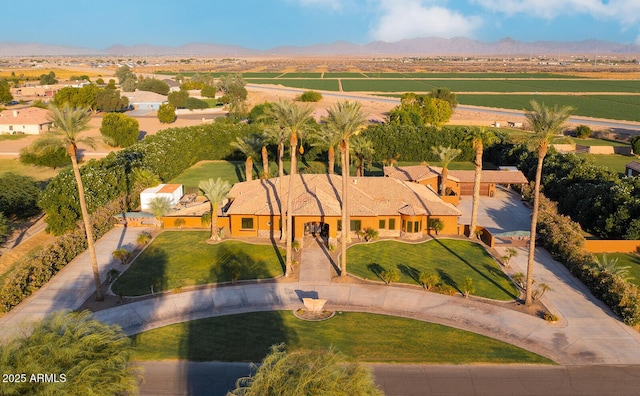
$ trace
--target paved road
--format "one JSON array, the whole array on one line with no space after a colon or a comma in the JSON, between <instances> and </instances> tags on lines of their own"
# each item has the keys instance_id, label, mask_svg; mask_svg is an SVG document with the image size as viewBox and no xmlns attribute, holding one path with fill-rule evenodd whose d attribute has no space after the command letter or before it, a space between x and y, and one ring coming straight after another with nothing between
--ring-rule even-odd
<instances>
[{"instance_id":1,"label":"paved road","mask_svg":"<svg viewBox=\"0 0 640 396\"><path fill-rule=\"evenodd\" d=\"M637 394L640 387L640 366L573 366L569 367L555 366L510 365L506 366L484 365L414 365L370 364L377 383L387 396L412 396L433 395L506 396L517 395L521 396L614 395L630 395ZM146 362L142 364L145 374L145 381L140 388L141 395L157 396L166 395L192 395L223 396L229 390L234 389L236 379L247 376L251 369L244 363L196 362Z\"/></svg>"}]
</instances>

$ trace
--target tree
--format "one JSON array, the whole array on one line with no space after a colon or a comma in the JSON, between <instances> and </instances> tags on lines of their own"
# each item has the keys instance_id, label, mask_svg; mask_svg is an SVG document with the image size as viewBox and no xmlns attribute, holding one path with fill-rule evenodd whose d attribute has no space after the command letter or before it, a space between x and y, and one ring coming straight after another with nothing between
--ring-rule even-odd
<instances>
[{"instance_id":1,"label":"tree","mask_svg":"<svg viewBox=\"0 0 640 396\"><path fill-rule=\"evenodd\" d=\"M385 283L386 285L390 285L392 282L396 282L399 281L400 277L398 270L394 268L390 269L381 271L379 275Z\"/></svg>"},{"instance_id":2,"label":"tree","mask_svg":"<svg viewBox=\"0 0 640 396\"><path fill-rule=\"evenodd\" d=\"M137 83L135 77L128 77L123 81L121 83L121 87L123 92L134 92L136 88Z\"/></svg>"},{"instance_id":3,"label":"tree","mask_svg":"<svg viewBox=\"0 0 640 396\"><path fill-rule=\"evenodd\" d=\"M200 93L202 97L213 98L215 98L216 92L217 94L217 89L214 87L210 85L204 85L201 90L201 93Z\"/></svg>"},{"instance_id":4,"label":"tree","mask_svg":"<svg viewBox=\"0 0 640 396\"><path fill-rule=\"evenodd\" d=\"M32 146L36 153L44 153L58 150L62 147L65 147L70 158L78 192L79 204L89 250L96 290L96 301L104 300L94 243L93 231L87 207L84 188L77 160L78 143L83 143L95 148L95 140L90 137L81 138L79 134L89 129L89 124L91 114L88 108L72 109L66 105L60 108L51 105L49 119L52 123L53 127L46 136L35 141Z\"/></svg>"},{"instance_id":5,"label":"tree","mask_svg":"<svg viewBox=\"0 0 640 396\"><path fill-rule=\"evenodd\" d=\"M505 255L501 257L505 266L505 267L509 267L511 259L518 256L518 251L514 248L506 248Z\"/></svg>"},{"instance_id":6,"label":"tree","mask_svg":"<svg viewBox=\"0 0 640 396\"><path fill-rule=\"evenodd\" d=\"M231 103L235 101L242 101L246 100L248 94L244 84L246 84L242 78L240 74L230 74L221 76L217 84L217 88L221 91L224 92L224 96L220 100L224 104Z\"/></svg>"},{"instance_id":7,"label":"tree","mask_svg":"<svg viewBox=\"0 0 640 396\"><path fill-rule=\"evenodd\" d=\"M188 97L185 102L185 108L190 110L195 109L204 109L209 108L209 104L205 101L197 98L189 97Z\"/></svg>"},{"instance_id":8,"label":"tree","mask_svg":"<svg viewBox=\"0 0 640 396\"><path fill-rule=\"evenodd\" d=\"M96 109L100 111L106 112L121 111L127 109L129 106L129 99L126 97L121 97L119 90L115 89L115 85L112 89L109 85L103 89L99 89L96 95L95 104Z\"/></svg>"},{"instance_id":9,"label":"tree","mask_svg":"<svg viewBox=\"0 0 640 396\"><path fill-rule=\"evenodd\" d=\"M165 103L160 105L158 112L158 118L161 123L172 123L176 120L176 115L175 108L171 105L167 103Z\"/></svg>"},{"instance_id":10,"label":"tree","mask_svg":"<svg viewBox=\"0 0 640 396\"><path fill-rule=\"evenodd\" d=\"M0 177L0 212L9 218L26 218L38 214L40 211L37 205L37 200L41 191L38 183L32 177L20 175L9 172Z\"/></svg>"},{"instance_id":11,"label":"tree","mask_svg":"<svg viewBox=\"0 0 640 396\"><path fill-rule=\"evenodd\" d=\"M147 91L156 93L162 95L166 95L169 93L170 89L169 85L165 82L154 78L140 78L137 84L136 88L141 91Z\"/></svg>"},{"instance_id":12,"label":"tree","mask_svg":"<svg viewBox=\"0 0 640 396\"><path fill-rule=\"evenodd\" d=\"M12 101L13 97L10 91L9 83L8 83L6 79L0 79L0 104L4 103L8 103Z\"/></svg>"},{"instance_id":13,"label":"tree","mask_svg":"<svg viewBox=\"0 0 640 396\"><path fill-rule=\"evenodd\" d=\"M449 176L448 168L449 164L458 156L461 154L461 150L456 148L450 147L437 146L437 147L432 146L431 149L432 153L436 155L439 159L442 164L442 173L440 182L439 187L439 193L441 196L446 194L446 184L448 180L448 174Z\"/></svg>"},{"instance_id":14,"label":"tree","mask_svg":"<svg viewBox=\"0 0 640 396\"><path fill-rule=\"evenodd\" d=\"M342 167L341 225L341 276L346 277L346 246L349 241L350 221L348 209L349 163L349 145L351 137L357 134L367 121L366 116L362 113L360 103L356 102L345 101L343 102L338 102L327 111L327 115L324 119L325 126L340 136L340 147Z\"/></svg>"},{"instance_id":15,"label":"tree","mask_svg":"<svg viewBox=\"0 0 640 396\"><path fill-rule=\"evenodd\" d=\"M57 92L54 97L54 102L57 107L62 107L66 105L72 108L88 107L93 111L95 111L97 106L97 96L99 89L95 84L90 84L82 87L83 88L65 87Z\"/></svg>"},{"instance_id":16,"label":"tree","mask_svg":"<svg viewBox=\"0 0 640 396\"><path fill-rule=\"evenodd\" d=\"M186 102L189 97L189 93L187 90L183 90L181 89L180 91L170 92L168 95L168 101L173 107L178 108L185 108L186 106Z\"/></svg>"},{"instance_id":17,"label":"tree","mask_svg":"<svg viewBox=\"0 0 640 396\"><path fill-rule=\"evenodd\" d=\"M112 254L113 259L120 262L120 264L125 265L128 263L131 258L131 252L125 248L120 248L113 251Z\"/></svg>"},{"instance_id":18,"label":"tree","mask_svg":"<svg viewBox=\"0 0 640 396\"><path fill-rule=\"evenodd\" d=\"M631 144L633 151L633 152L635 155L640 156L640 135L635 135L631 140Z\"/></svg>"},{"instance_id":19,"label":"tree","mask_svg":"<svg viewBox=\"0 0 640 396\"><path fill-rule=\"evenodd\" d=\"M47 74L44 74L40 75L40 85L50 85L57 84L57 80L54 72L52 71Z\"/></svg>"},{"instance_id":20,"label":"tree","mask_svg":"<svg viewBox=\"0 0 640 396\"><path fill-rule=\"evenodd\" d=\"M230 395L245 396L315 395L324 395L345 396L349 395L376 396L383 394L376 385L370 371L357 363L348 362L345 356L333 349L325 350L304 350L292 352L287 352L284 344L271 346L271 352L266 356L253 376L239 379L236 384L236 389Z\"/></svg>"},{"instance_id":21,"label":"tree","mask_svg":"<svg viewBox=\"0 0 640 396\"><path fill-rule=\"evenodd\" d=\"M429 218L427 222L428 229L430 229L435 230L436 234L436 235L444 229L445 225L444 221L442 219L438 218Z\"/></svg>"},{"instance_id":22,"label":"tree","mask_svg":"<svg viewBox=\"0 0 640 396\"><path fill-rule=\"evenodd\" d=\"M419 274L418 279L419 283L427 290L430 290L440 282L440 277L435 272L431 271L424 271Z\"/></svg>"},{"instance_id":23,"label":"tree","mask_svg":"<svg viewBox=\"0 0 640 396\"><path fill-rule=\"evenodd\" d=\"M589 138L592 133L593 132L589 126L585 125L578 125L580 126L576 127L575 134L576 132L576 137L580 139Z\"/></svg>"},{"instance_id":24,"label":"tree","mask_svg":"<svg viewBox=\"0 0 640 396\"><path fill-rule=\"evenodd\" d=\"M217 178L216 180L212 179L200 181L198 187L209 201L211 206L210 217L211 235L209 240L220 240L218 233L217 221L218 215L217 215L220 203L228 196L231 186L227 181Z\"/></svg>"},{"instance_id":25,"label":"tree","mask_svg":"<svg viewBox=\"0 0 640 396\"><path fill-rule=\"evenodd\" d=\"M133 73L128 65L122 65L115 73L115 75L118 79L120 85L121 85L128 79L132 79L135 83L136 77L134 73Z\"/></svg>"},{"instance_id":26,"label":"tree","mask_svg":"<svg viewBox=\"0 0 640 396\"><path fill-rule=\"evenodd\" d=\"M139 124L137 120L121 113L108 113L103 118L100 130L104 140L108 144L113 147L129 147L138 141L139 132Z\"/></svg>"},{"instance_id":27,"label":"tree","mask_svg":"<svg viewBox=\"0 0 640 396\"><path fill-rule=\"evenodd\" d=\"M3 243L10 234L11 234L12 230L9 222L4 213L0 212L0 243Z\"/></svg>"},{"instance_id":28,"label":"tree","mask_svg":"<svg viewBox=\"0 0 640 396\"><path fill-rule=\"evenodd\" d=\"M458 103L455 93L451 92L449 88L443 87L433 89L429 97L442 100L448 102L452 111L457 107Z\"/></svg>"},{"instance_id":29,"label":"tree","mask_svg":"<svg viewBox=\"0 0 640 396\"><path fill-rule=\"evenodd\" d=\"M269 125L266 132L278 146L278 170L280 183L278 195L282 199L283 196L282 189L284 171L282 162L285 140L289 139L291 154L291 163L289 183L289 190L285 207L279 207L281 218L286 215L286 221L282 221L282 231L281 235L285 235L286 241L286 276L290 276L292 269L291 265L292 255L291 247L292 239L292 213L287 209L291 207L292 201L293 176L296 172L296 156L298 140L299 135L303 134L307 129L308 125L312 120L311 114L312 108L305 106L300 106L291 102L281 100L272 104L266 109L264 115L259 119L266 121Z\"/></svg>"},{"instance_id":30,"label":"tree","mask_svg":"<svg viewBox=\"0 0 640 396\"><path fill-rule=\"evenodd\" d=\"M551 138L557 135L563 130L565 122L568 120L573 110L570 106L550 108L535 101L530 101L532 110L526 110L525 115L530 127L534 131L535 135L530 141L536 151L537 150L538 157L534 190L534 199L532 213L526 280L526 292L525 305L532 305L532 298L533 269L535 250L536 231L540 197L540 186L544 159L547 153Z\"/></svg>"},{"instance_id":31,"label":"tree","mask_svg":"<svg viewBox=\"0 0 640 396\"><path fill-rule=\"evenodd\" d=\"M359 135L354 137L351 143L351 151L356 159L356 177L360 177L364 176L364 165L371 163L375 151L373 148L372 142L367 138Z\"/></svg>"},{"instance_id":32,"label":"tree","mask_svg":"<svg viewBox=\"0 0 640 396\"><path fill-rule=\"evenodd\" d=\"M79 312L58 311L47 315L44 319L36 323L30 335L24 338L18 337L11 339L0 351L0 366L4 373L26 373L25 381L16 382L8 386L3 386L3 395L107 395L138 394L138 376L136 367L131 364L134 352L134 347L130 338L116 325L107 325L95 319L89 311ZM58 381L56 382L37 380L37 374L44 374Z\"/></svg>"},{"instance_id":33,"label":"tree","mask_svg":"<svg viewBox=\"0 0 640 396\"><path fill-rule=\"evenodd\" d=\"M462 291L465 298L468 298L470 294L471 294L475 293L476 289L472 278L470 277L466 277L463 282L462 285Z\"/></svg>"},{"instance_id":34,"label":"tree","mask_svg":"<svg viewBox=\"0 0 640 396\"><path fill-rule=\"evenodd\" d=\"M430 125L440 127L450 119L453 113L451 105L445 100L434 98L429 95L418 95L414 93L404 93L401 98L401 104L392 109L389 115L389 123L397 125L411 125L415 126Z\"/></svg>"},{"instance_id":35,"label":"tree","mask_svg":"<svg viewBox=\"0 0 640 396\"><path fill-rule=\"evenodd\" d=\"M172 206L170 198L166 197L158 196L153 198L148 201L148 212L154 215L156 219L162 226L162 217L166 215L170 211Z\"/></svg>"},{"instance_id":36,"label":"tree","mask_svg":"<svg viewBox=\"0 0 640 396\"><path fill-rule=\"evenodd\" d=\"M326 128L324 123L321 128L313 133L311 137L312 145L327 150L328 164L328 174L334 174L335 170L335 150L340 142L341 136L337 131L330 129Z\"/></svg>"},{"instance_id":37,"label":"tree","mask_svg":"<svg viewBox=\"0 0 640 396\"><path fill-rule=\"evenodd\" d=\"M255 134L242 137L237 137L236 141L232 143L232 147L241 152L245 157L245 177L246 181L251 181L253 178L253 162L258 156L258 154L263 146L264 142L263 138L260 135Z\"/></svg>"},{"instance_id":38,"label":"tree","mask_svg":"<svg viewBox=\"0 0 640 396\"><path fill-rule=\"evenodd\" d=\"M473 128L467 131L468 133L466 140L470 141L475 151L474 168L475 172L471 221L469 229L469 237L473 237L474 235L477 224L477 219L480 196L480 190L482 166L482 159L485 146L491 146L499 141L498 137L492 131L481 128Z\"/></svg>"}]
</instances>

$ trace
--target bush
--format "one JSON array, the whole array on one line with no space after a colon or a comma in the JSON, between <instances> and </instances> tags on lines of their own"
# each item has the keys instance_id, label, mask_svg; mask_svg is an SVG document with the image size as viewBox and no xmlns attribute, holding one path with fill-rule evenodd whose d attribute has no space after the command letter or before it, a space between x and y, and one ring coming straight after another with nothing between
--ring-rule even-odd
<instances>
[{"instance_id":1,"label":"bush","mask_svg":"<svg viewBox=\"0 0 640 396\"><path fill-rule=\"evenodd\" d=\"M322 94L316 91L307 91L300 95L300 101L305 102L319 102L323 98Z\"/></svg>"},{"instance_id":2,"label":"bush","mask_svg":"<svg viewBox=\"0 0 640 396\"><path fill-rule=\"evenodd\" d=\"M7 237L11 234L11 228L9 224L8 220L2 212L0 212L0 243L3 243Z\"/></svg>"},{"instance_id":3,"label":"bush","mask_svg":"<svg viewBox=\"0 0 640 396\"><path fill-rule=\"evenodd\" d=\"M188 109L205 109L209 107L209 105L206 101L199 99L190 97L186 100L185 104L185 108Z\"/></svg>"},{"instance_id":4,"label":"bush","mask_svg":"<svg viewBox=\"0 0 640 396\"><path fill-rule=\"evenodd\" d=\"M37 206L37 200L40 193L39 183L29 176L24 176L11 173L7 173L0 177L0 212L9 218L26 218L41 212Z\"/></svg>"},{"instance_id":5,"label":"bush","mask_svg":"<svg viewBox=\"0 0 640 396\"><path fill-rule=\"evenodd\" d=\"M19 158L20 162L27 165L44 166L56 169L56 168L60 168L71 164L71 159L65 148L63 147L58 148L45 153L39 153L27 146L20 151Z\"/></svg>"},{"instance_id":6,"label":"bush","mask_svg":"<svg viewBox=\"0 0 640 396\"><path fill-rule=\"evenodd\" d=\"M128 147L137 142L139 135L139 121L121 113L108 113L103 118L100 131L105 141L108 144L113 147Z\"/></svg>"},{"instance_id":7,"label":"bush","mask_svg":"<svg viewBox=\"0 0 640 396\"><path fill-rule=\"evenodd\" d=\"M634 154L636 155L640 155L640 135L636 135L638 136L634 136L631 140L631 144L633 151Z\"/></svg>"},{"instance_id":8,"label":"bush","mask_svg":"<svg viewBox=\"0 0 640 396\"><path fill-rule=\"evenodd\" d=\"M588 138L592 133L592 131L590 127L586 125L578 125L580 126L576 127L575 134L576 132L576 137L581 139Z\"/></svg>"},{"instance_id":9,"label":"bush","mask_svg":"<svg viewBox=\"0 0 640 396\"><path fill-rule=\"evenodd\" d=\"M170 104L161 104L158 111L158 118L161 123L172 123L175 121L176 117L175 108Z\"/></svg>"},{"instance_id":10,"label":"bush","mask_svg":"<svg viewBox=\"0 0 640 396\"><path fill-rule=\"evenodd\" d=\"M136 88L141 91L148 91L156 93L162 95L166 95L169 93L170 89L169 85L165 82L154 78L150 78L146 79L142 79L137 83Z\"/></svg>"},{"instance_id":11,"label":"bush","mask_svg":"<svg viewBox=\"0 0 640 396\"><path fill-rule=\"evenodd\" d=\"M206 85L202 87L201 92L201 96L204 97L211 98L215 98L217 91L215 87L208 85Z\"/></svg>"}]
</instances>

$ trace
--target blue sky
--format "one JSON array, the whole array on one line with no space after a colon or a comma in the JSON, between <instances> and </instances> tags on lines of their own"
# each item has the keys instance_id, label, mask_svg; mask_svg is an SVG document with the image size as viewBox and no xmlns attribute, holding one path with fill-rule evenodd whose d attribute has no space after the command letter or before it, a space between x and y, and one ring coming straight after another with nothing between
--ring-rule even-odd
<instances>
[{"instance_id":1,"label":"blue sky","mask_svg":"<svg viewBox=\"0 0 640 396\"><path fill-rule=\"evenodd\" d=\"M482 41L496 41L506 37L527 42L542 40L573 41L593 39L640 44L640 0L449 0L139 0L116 2L96 2L85 0L23 0L8 2L2 6L3 16L0 26L0 41L78 46L101 49L117 44L129 45L144 44L175 46L196 42L236 45L257 49L266 49L284 45L302 46L343 40L363 44L374 40L391 41L420 37L465 37Z\"/></svg>"}]
</instances>

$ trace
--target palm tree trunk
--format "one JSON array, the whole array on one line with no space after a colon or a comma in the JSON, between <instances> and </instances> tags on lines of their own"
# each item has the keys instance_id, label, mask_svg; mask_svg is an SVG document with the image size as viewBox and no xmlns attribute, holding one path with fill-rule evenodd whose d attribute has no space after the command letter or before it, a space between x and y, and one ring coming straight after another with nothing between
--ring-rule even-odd
<instances>
[{"instance_id":1,"label":"palm tree trunk","mask_svg":"<svg viewBox=\"0 0 640 396\"><path fill-rule=\"evenodd\" d=\"M292 228L292 213L291 209L293 196L292 192L294 184L294 172L295 160L297 149L297 145L298 141L296 132L292 132L290 140L291 158L291 171L289 177L289 187L287 197L287 207L286 246L286 276L290 276L292 271L292 246L291 246L293 237Z\"/></svg>"},{"instance_id":2,"label":"palm tree trunk","mask_svg":"<svg viewBox=\"0 0 640 396\"><path fill-rule=\"evenodd\" d=\"M217 213L218 207L212 203L211 208L211 233L210 240L220 240L217 230L218 229L217 224L218 216L217 218Z\"/></svg>"},{"instance_id":3,"label":"palm tree trunk","mask_svg":"<svg viewBox=\"0 0 640 396\"><path fill-rule=\"evenodd\" d=\"M265 179L269 178L269 171L268 154L266 146L263 146L261 151L262 157L262 161L264 177Z\"/></svg>"},{"instance_id":4,"label":"palm tree trunk","mask_svg":"<svg viewBox=\"0 0 640 396\"><path fill-rule=\"evenodd\" d=\"M442 175L441 174L442 179L440 184L439 187L439 193L441 196L445 195L446 187L446 183L448 179L448 175L449 171L447 166L443 166Z\"/></svg>"},{"instance_id":5,"label":"palm tree trunk","mask_svg":"<svg viewBox=\"0 0 640 396\"><path fill-rule=\"evenodd\" d=\"M245 169L246 181L250 181L252 180L253 160L251 157L247 157L246 161L245 162Z\"/></svg>"},{"instance_id":6,"label":"palm tree trunk","mask_svg":"<svg viewBox=\"0 0 640 396\"><path fill-rule=\"evenodd\" d=\"M477 218L479 206L482 165L483 148L481 144L476 146L475 164L475 168L474 185L473 194L472 209L470 226L469 233L468 237L473 238L475 230L477 226Z\"/></svg>"},{"instance_id":7,"label":"palm tree trunk","mask_svg":"<svg viewBox=\"0 0 640 396\"><path fill-rule=\"evenodd\" d=\"M341 215L341 245L340 276L345 277L347 273L347 245L350 241L349 234L349 225L348 204L347 206L348 198L349 168L348 163L348 141L344 139L341 144L342 180L342 194L341 207L342 211Z\"/></svg>"},{"instance_id":8,"label":"palm tree trunk","mask_svg":"<svg viewBox=\"0 0 640 396\"><path fill-rule=\"evenodd\" d=\"M333 146L329 146L328 153L328 173L332 175L334 174L335 168L335 150Z\"/></svg>"},{"instance_id":9,"label":"palm tree trunk","mask_svg":"<svg viewBox=\"0 0 640 396\"><path fill-rule=\"evenodd\" d=\"M547 149L544 147L539 147L538 160L534 190L534 199L532 213L530 233L530 238L528 255L526 279L526 284L525 305L528 306L532 304L533 271L535 251L535 246L537 223L539 208L539 201L541 177L544 159Z\"/></svg>"},{"instance_id":10,"label":"palm tree trunk","mask_svg":"<svg viewBox=\"0 0 640 396\"><path fill-rule=\"evenodd\" d=\"M281 240L286 233L286 224L284 218L284 212L282 204L283 195L282 190L283 180L284 174L283 163L283 159L284 143L281 141L278 146L278 175L279 179L278 186L278 190L279 200L278 198L280 217L280 222L281 230L280 238Z\"/></svg>"},{"instance_id":11,"label":"palm tree trunk","mask_svg":"<svg viewBox=\"0 0 640 396\"><path fill-rule=\"evenodd\" d=\"M95 249L92 226L90 220L87 208L83 185L77 161L75 147L71 146L68 150L72 162L72 166L78 189L80 207L84 226L87 239L87 243L91 261L96 291L96 301L104 301L104 299Z\"/></svg>"}]
</instances>

